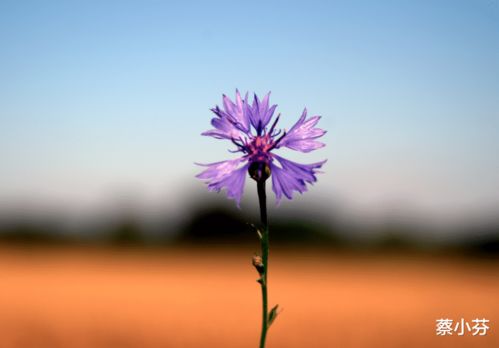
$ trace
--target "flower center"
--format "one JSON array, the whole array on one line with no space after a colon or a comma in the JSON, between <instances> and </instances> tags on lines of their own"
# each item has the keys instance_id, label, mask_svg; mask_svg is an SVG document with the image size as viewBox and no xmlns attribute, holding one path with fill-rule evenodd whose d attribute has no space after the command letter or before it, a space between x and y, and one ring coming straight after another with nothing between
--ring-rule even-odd
<instances>
[{"instance_id":1,"label":"flower center","mask_svg":"<svg viewBox=\"0 0 499 348\"><path fill-rule=\"evenodd\" d=\"M248 145L247 148L247 152L250 158L250 162L263 162L268 163L271 156L269 151L273 148L274 142L268 133L266 135L254 137Z\"/></svg>"}]
</instances>

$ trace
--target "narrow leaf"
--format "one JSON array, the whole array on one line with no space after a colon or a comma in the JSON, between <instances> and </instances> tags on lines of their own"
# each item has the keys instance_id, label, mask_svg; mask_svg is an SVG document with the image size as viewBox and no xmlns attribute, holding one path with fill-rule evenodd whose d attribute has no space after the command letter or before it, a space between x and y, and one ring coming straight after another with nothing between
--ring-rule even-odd
<instances>
[{"instance_id":1,"label":"narrow leaf","mask_svg":"<svg viewBox=\"0 0 499 348\"><path fill-rule=\"evenodd\" d=\"M259 240L262 240L263 236L259 228L258 228L253 224L249 224L251 228L253 228L256 232L259 238Z\"/></svg>"},{"instance_id":2,"label":"narrow leaf","mask_svg":"<svg viewBox=\"0 0 499 348\"><path fill-rule=\"evenodd\" d=\"M273 322L277 316L280 312L279 310L278 312L278 305L275 305L270 311L268 315L268 326L270 327Z\"/></svg>"}]
</instances>

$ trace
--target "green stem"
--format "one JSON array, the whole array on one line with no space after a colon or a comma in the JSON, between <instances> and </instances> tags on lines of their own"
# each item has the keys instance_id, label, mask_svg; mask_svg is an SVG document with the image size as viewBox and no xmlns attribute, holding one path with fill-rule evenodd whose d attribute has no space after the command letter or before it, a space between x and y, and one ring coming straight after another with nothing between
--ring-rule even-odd
<instances>
[{"instance_id":1,"label":"green stem","mask_svg":"<svg viewBox=\"0 0 499 348\"><path fill-rule=\"evenodd\" d=\"M268 263L269 245L267 213L266 201L265 180L257 180L257 188L259 201L261 222L263 231L262 230L261 246L263 269L260 281L262 296L262 326L260 342L260 348L264 348L265 346L266 336L268 328L268 306L267 285Z\"/></svg>"}]
</instances>

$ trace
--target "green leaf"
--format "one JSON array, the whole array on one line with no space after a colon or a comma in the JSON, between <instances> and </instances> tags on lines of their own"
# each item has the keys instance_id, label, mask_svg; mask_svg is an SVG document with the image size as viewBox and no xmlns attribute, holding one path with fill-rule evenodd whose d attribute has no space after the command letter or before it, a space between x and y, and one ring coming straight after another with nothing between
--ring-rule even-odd
<instances>
[{"instance_id":1,"label":"green leaf","mask_svg":"<svg viewBox=\"0 0 499 348\"><path fill-rule=\"evenodd\" d=\"M260 241L261 241L263 237L262 233L259 228L258 228L253 224L249 224L251 228L253 228L256 232L258 236Z\"/></svg>"},{"instance_id":2,"label":"green leaf","mask_svg":"<svg viewBox=\"0 0 499 348\"><path fill-rule=\"evenodd\" d=\"M260 240L262 240L263 237L262 234L258 228L256 231Z\"/></svg>"},{"instance_id":3,"label":"green leaf","mask_svg":"<svg viewBox=\"0 0 499 348\"><path fill-rule=\"evenodd\" d=\"M275 305L270 311L268 315L268 326L270 327L273 322L276 319L277 315L282 311L278 311L278 305Z\"/></svg>"}]
</instances>

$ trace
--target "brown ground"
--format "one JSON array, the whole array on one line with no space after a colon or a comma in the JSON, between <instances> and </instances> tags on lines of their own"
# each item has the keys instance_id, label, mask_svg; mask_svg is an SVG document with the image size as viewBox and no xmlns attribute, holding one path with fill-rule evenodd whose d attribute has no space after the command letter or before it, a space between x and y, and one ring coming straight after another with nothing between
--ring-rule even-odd
<instances>
[{"instance_id":1,"label":"brown ground","mask_svg":"<svg viewBox=\"0 0 499 348\"><path fill-rule=\"evenodd\" d=\"M0 348L115 347L197 347L257 347L260 323L260 295L255 272L250 265L251 253L247 250L163 250L144 252L65 250L18 250L1 248L0 253ZM270 281L270 303L278 302L284 309L269 333L268 348L321 347L499 347L499 279L498 264L433 258L374 257L345 255L329 256L323 253L274 252L271 256ZM475 337L468 333L464 336L440 337L435 336L435 319L442 317L471 320L477 317L489 319L491 328L487 336Z\"/></svg>"}]
</instances>

